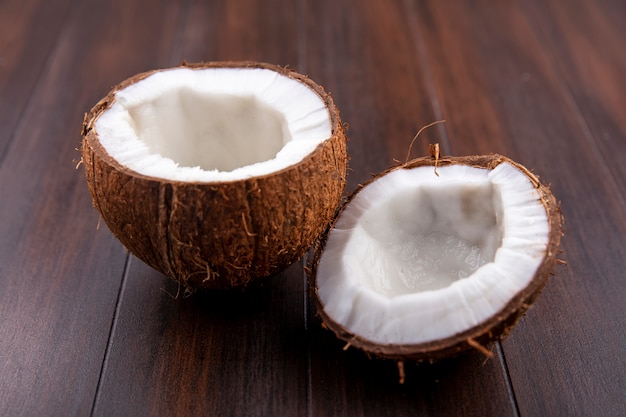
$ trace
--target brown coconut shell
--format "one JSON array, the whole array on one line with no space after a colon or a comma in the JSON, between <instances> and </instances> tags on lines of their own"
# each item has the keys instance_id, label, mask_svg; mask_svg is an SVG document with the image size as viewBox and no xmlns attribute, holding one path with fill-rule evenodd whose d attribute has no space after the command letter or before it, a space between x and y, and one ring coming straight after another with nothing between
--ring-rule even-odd
<instances>
[{"instance_id":1,"label":"brown coconut shell","mask_svg":"<svg viewBox=\"0 0 626 417\"><path fill-rule=\"evenodd\" d=\"M399 360L432 361L453 356L470 349L476 349L489 356L491 352L485 347L496 341L504 339L510 332L522 316L535 301L544 287L558 258L560 241L562 236L563 218L560 207L548 186L541 183L537 177L524 167L506 157L497 154L473 156L439 158L438 153L436 156L418 158L401 165L390 168L361 185L343 203L333 224L316 243L308 265L310 291L319 316L324 326L334 332L337 337L346 342L346 346L354 347L376 357ZM330 231L343 211L360 191L371 183L395 170L410 169L425 166L439 167L449 165L459 164L488 169L492 169L504 162L508 162L521 170L533 183L539 194L549 221L549 242L542 262L528 286L514 296L503 309L486 321L461 333L453 335L447 338L424 343L403 345L399 344L378 344L354 334L327 315L318 295L316 280L317 268Z\"/></svg>"},{"instance_id":2,"label":"brown coconut shell","mask_svg":"<svg viewBox=\"0 0 626 417\"><path fill-rule=\"evenodd\" d=\"M244 286L252 280L274 274L300 258L333 219L345 186L347 163L345 132L337 109L330 95L308 78L291 70L269 64L249 62L214 62L198 64L183 64L186 68L198 69L215 67L226 68L262 68L271 70L302 83L318 94L327 106L331 119L332 135L301 162L273 174L237 181L215 183L171 181L142 175L120 164L101 146L95 126L95 120L114 103L116 92L151 75L154 71L139 74L120 83L85 116L83 127L82 158L87 182L94 205L111 231L131 253L149 265L183 285L186 289L209 288L224 288Z\"/></svg>"}]
</instances>

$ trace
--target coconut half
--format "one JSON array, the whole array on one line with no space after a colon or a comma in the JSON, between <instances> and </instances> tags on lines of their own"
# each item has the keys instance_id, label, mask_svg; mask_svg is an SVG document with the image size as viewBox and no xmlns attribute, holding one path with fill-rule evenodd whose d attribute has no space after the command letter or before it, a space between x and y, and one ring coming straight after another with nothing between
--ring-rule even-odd
<instances>
[{"instance_id":1,"label":"coconut half","mask_svg":"<svg viewBox=\"0 0 626 417\"><path fill-rule=\"evenodd\" d=\"M188 288L221 288L246 285L250 280L278 272L302 256L333 218L345 185L347 159L345 134L338 112L329 94L308 78L293 71L268 64L248 62L216 62L200 64L184 64L179 67L142 73L119 84L85 116L83 128L82 161L94 205L109 228L129 251L145 262Z\"/></svg>"},{"instance_id":2,"label":"coconut half","mask_svg":"<svg viewBox=\"0 0 626 417\"><path fill-rule=\"evenodd\" d=\"M421 158L382 173L354 192L343 206L333 226L317 244L310 269L313 297L324 324L350 345L377 356L398 359L436 359L452 355L469 348L484 350L484 346L506 335L544 287L557 256L561 235L562 219L559 207L549 189L524 167L500 155L471 157Z\"/></svg>"}]
</instances>

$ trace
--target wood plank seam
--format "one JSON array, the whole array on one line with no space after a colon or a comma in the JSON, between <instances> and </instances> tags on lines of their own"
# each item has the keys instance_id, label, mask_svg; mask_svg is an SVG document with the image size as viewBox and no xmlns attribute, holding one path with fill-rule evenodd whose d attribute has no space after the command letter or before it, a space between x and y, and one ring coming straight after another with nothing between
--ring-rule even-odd
<instances>
[{"instance_id":1,"label":"wood plank seam","mask_svg":"<svg viewBox=\"0 0 626 417\"><path fill-rule=\"evenodd\" d=\"M132 256L127 251L122 278L118 291L117 298L109 332L106 346L99 374L96 388L90 413L92 417L97 409L99 399L101 395L103 387L103 383L115 332L124 292L128 278ZM176 56L183 50L183 41L186 24L190 14L192 0L183 0L181 7L182 11L179 15L176 30L175 40L173 43L169 61L172 66L178 65L181 63L175 63ZM176 297L179 297L177 292Z\"/></svg>"},{"instance_id":2,"label":"wood plank seam","mask_svg":"<svg viewBox=\"0 0 626 417\"><path fill-rule=\"evenodd\" d=\"M513 407L514 417L520 417L520 412L518 400L514 390L512 381L508 366L502 345L502 342L498 341L495 346L496 354L501 365L504 370L504 376L506 380L506 385L508 393L511 403Z\"/></svg>"},{"instance_id":3,"label":"wood plank seam","mask_svg":"<svg viewBox=\"0 0 626 417\"><path fill-rule=\"evenodd\" d=\"M420 59L419 60L426 79L425 83L428 89L428 94L433 107L433 110L438 120L444 120L445 116L439 104L438 95L428 56L425 42L418 20L414 17L410 21L410 25L411 34L414 40L414 44ZM512 382L506 362L500 341L497 341L496 346L500 360L500 367L503 373L512 409L514 413L515 417L519 417L519 407ZM447 154L451 154L452 150L451 139L443 122L439 127L442 139L442 146ZM417 16L416 11L412 9L412 2L409 0L404 0L404 4L407 11L406 16Z\"/></svg>"},{"instance_id":4,"label":"wood plank seam","mask_svg":"<svg viewBox=\"0 0 626 417\"><path fill-rule=\"evenodd\" d=\"M96 387L90 412L90 416L94 415L101 392L105 370L109 361L109 357L112 345L112 341L118 321L119 314L123 291L128 278L130 267L129 269L131 257L127 251L126 253L126 257L121 281L118 289L116 302L112 318L104 354L103 356L97 383Z\"/></svg>"}]
</instances>

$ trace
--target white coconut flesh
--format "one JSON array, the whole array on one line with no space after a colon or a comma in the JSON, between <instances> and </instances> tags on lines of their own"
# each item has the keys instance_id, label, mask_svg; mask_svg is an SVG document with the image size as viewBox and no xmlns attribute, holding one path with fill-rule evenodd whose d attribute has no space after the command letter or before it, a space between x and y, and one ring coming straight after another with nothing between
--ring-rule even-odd
<instances>
[{"instance_id":1,"label":"white coconut flesh","mask_svg":"<svg viewBox=\"0 0 626 417\"><path fill-rule=\"evenodd\" d=\"M317 267L316 282L319 300L326 315L353 335L380 344L417 344L444 339L477 326L502 310L507 303L530 283L546 252L549 239L549 223L547 213L533 184L525 174L509 163L502 163L492 170L460 165L453 165L437 168L438 177L431 166L395 170L377 179L358 192L341 213L329 235Z\"/></svg>"},{"instance_id":2,"label":"white coconut flesh","mask_svg":"<svg viewBox=\"0 0 626 417\"><path fill-rule=\"evenodd\" d=\"M301 82L265 68L187 68L182 67L157 72L115 93L115 99L111 106L99 116L95 124L101 146L119 163L143 175L179 181L208 182L232 181L274 173L300 162L325 140L331 137L331 120L327 107L318 94Z\"/></svg>"}]
</instances>

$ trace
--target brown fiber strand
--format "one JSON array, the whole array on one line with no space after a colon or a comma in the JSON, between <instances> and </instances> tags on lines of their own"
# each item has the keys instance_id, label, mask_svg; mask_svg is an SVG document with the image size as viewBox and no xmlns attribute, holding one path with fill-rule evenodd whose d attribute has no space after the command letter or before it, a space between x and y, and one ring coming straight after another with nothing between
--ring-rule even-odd
<instances>
[{"instance_id":1,"label":"brown fiber strand","mask_svg":"<svg viewBox=\"0 0 626 417\"><path fill-rule=\"evenodd\" d=\"M493 352L488 349L471 338L466 339L468 345L477 350L489 358L493 358Z\"/></svg>"},{"instance_id":2,"label":"brown fiber strand","mask_svg":"<svg viewBox=\"0 0 626 417\"><path fill-rule=\"evenodd\" d=\"M258 234L250 232L248 228L244 213L241 213L242 221L246 234L251 237L258 236Z\"/></svg>"},{"instance_id":3,"label":"brown fiber strand","mask_svg":"<svg viewBox=\"0 0 626 417\"><path fill-rule=\"evenodd\" d=\"M440 176L439 175L437 171L438 163L439 165L440 152L440 148L439 143L429 144L429 151L431 155L434 159L434 174L438 177Z\"/></svg>"},{"instance_id":4,"label":"brown fiber strand","mask_svg":"<svg viewBox=\"0 0 626 417\"><path fill-rule=\"evenodd\" d=\"M399 360L398 362L397 360L397 364L399 375L399 384L404 384L406 375L405 372L405 365L403 360Z\"/></svg>"},{"instance_id":5,"label":"brown fiber strand","mask_svg":"<svg viewBox=\"0 0 626 417\"><path fill-rule=\"evenodd\" d=\"M446 122L446 120L438 120L440 121L435 121L428 124L427 125L420 128L410 143L405 161L405 163L408 163L412 150L413 147L415 142L421 133L426 129L434 125Z\"/></svg>"}]
</instances>

